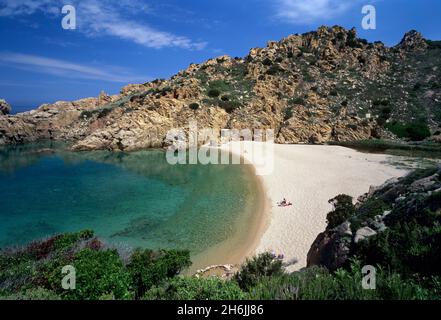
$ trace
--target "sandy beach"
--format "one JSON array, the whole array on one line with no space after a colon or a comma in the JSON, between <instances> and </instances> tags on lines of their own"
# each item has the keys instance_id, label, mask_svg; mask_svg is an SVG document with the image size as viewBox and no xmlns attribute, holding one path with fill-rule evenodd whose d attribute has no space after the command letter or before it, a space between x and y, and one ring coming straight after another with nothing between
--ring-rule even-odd
<instances>
[{"instance_id":1,"label":"sandy beach","mask_svg":"<svg viewBox=\"0 0 441 320\"><path fill-rule=\"evenodd\" d=\"M266 207L266 216L258 215L256 219L267 219L266 228L262 230L261 235L256 235L254 243L249 247L248 256L261 252L268 251L284 255L284 262L288 264L288 271L294 271L306 266L307 256L310 247L317 235L326 229L326 215L333 208L327 201L339 194L347 194L353 196L354 200L368 191L370 186L380 185L389 179L405 175L408 171L404 169L397 169L392 163L401 157L387 155L362 153L352 149L336 146L294 145L274 145L273 158L273 167L271 173L260 176L268 203ZM240 146L246 150L243 155L246 161L254 164L262 160L260 156L252 157L249 149L256 142L242 142ZM291 207L280 207L276 204L284 198L293 203ZM237 152L238 143L234 145L228 144L221 147L225 150L233 148L233 152ZM257 174L260 166L255 165Z\"/></svg>"}]
</instances>

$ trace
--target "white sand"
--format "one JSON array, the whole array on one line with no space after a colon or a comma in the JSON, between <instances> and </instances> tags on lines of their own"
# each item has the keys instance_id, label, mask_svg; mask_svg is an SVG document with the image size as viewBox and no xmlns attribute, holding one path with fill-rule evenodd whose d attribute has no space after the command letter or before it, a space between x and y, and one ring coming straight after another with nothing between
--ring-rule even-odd
<instances>
[{"instance_id":1,"label":"white sand","mask_svg":"<svg viewBox=\"0 0 441 320\"><path fill-rule=\"evenodd\" d=\"M262 176L263 183L270 202L269 222L266 230L255 245L256 251L250 254L266 251L284 254L286 263L298 262L291 265L287 270L294 271L306 266L307 254L317 235L326 229L326 215L333 208L327 201L339 194L347 194L353 196L355 200L361 195L367 192L372 185L380 185L390 178L404 176L408 171L395 168L391 163L395 159L400 158L387 155L361 153L351 149L337 146L287 145L274 145L274 168L271 174ZM277 206L277 202L281 201L284 197L294 205L290 207L282 208ZM251 153L247 151L244 155L246 160L252 163L257 159L251 159ZM257 143L249 142L242 142L246 149ZM232 144L221 146L227 150Z\"/></svg>"}]
</instances>

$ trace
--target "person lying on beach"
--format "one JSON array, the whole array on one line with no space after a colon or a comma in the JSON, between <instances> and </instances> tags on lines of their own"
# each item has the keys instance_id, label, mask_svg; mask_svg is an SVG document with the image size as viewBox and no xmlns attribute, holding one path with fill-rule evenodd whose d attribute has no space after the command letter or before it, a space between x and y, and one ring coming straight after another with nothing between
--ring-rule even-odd
<instances>
[{"instance_id":1,"label":"person lying on beach","mask_svg":"<svg viewBox=\"0 0 441 320\"><path fill-rule=\"evenodd\" d=\"M290 202L286 202L288 201L284 198L279 204L278 202L278 206L281 207L291 206L293 204Z\"/></svg>"}]
</instances>

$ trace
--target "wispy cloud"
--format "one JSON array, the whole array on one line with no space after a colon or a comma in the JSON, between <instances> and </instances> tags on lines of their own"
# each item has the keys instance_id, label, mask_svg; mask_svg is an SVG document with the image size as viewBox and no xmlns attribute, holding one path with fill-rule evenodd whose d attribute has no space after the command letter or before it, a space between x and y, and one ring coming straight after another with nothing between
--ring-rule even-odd
<instances>
[{"instance_id":1,"label":"wispy cloud","mask_svg":"<svg viewBox=\"0 0 441 320\"><path fill-rule=\"evenodd\" d=\"M61 10L59 6L62 1L48 0L0 0L0 16L11 16L30 15L35 13L38 11L43 11L49 13L55 14L60 12Z\"/></svg>"},{"instance_id":2,"label":"wispy cloud","mask_svg":"<svg viewBox=\"0 0 441 320\"><path fill-rule=\"evenodd\" d=\"M117 1L107 0L73 0L69 1L63 0L0 0L0 16L21 16L33 14L37 12L43 12L52 15L57 15L61 16L60 12L63 5L69 3L76 7L78 30L86 35L96 37L105 35L119 38L127 41L131 41L146 47L158 49L168 47L174 47L192 50L198 50L202 49L206 46L206 42L195 41L187 37L164 31L154 28L145 22L141 21L140 16L144 16L150 10L150 6L143 0L135 1L121 0Z\"/></svg>"},{"instance_id":3,"label":"wispy cloud","mask_svg":"<svg viewBox=\"0 0 441 320\"><path fill-rule=\"evenodd\" d=\"M126 83L133 82L140 82L148 80L146 76L142 76L131 74L127 71L119 67L111 66L94 67L46 57L18 53L0 52L0 63L11 67L36 72L54 75L69 78L73 78L97 80L112 82Z\"/></svg>"},{"instance_id":4,"label":"wispy cloud","mask_svg":"<svg viewBox=\"0 0 441 320\"><path fill-rule=\"evenodd\" d=\"M325 21L336 17L344 13L353 5L359 1L356 0L275 0L276 8L276 16L284 21L294 23L311 23L319 21Z\"/></svg>"},{"instance_id":5,"label":"wispy cloud","mask_svg":"<svg viewBox=\"0 0 441 320\"><path fill-rule=\"evenodd\" d=\"M79 27L89 34L95 36L102 34L113 36L132 41L143 46L154 48L173 47L177 47L187 49L202 49L206 43L198 42L194 42L186 37L178 36L167 32L159 31L145 24L123 18L120 10L126 10L127 7L118 10L114 7L101 6L102 4L94 0L87 0L80 3L78 9L82 17L78 15Z\"/></svg>"}]
</instances>

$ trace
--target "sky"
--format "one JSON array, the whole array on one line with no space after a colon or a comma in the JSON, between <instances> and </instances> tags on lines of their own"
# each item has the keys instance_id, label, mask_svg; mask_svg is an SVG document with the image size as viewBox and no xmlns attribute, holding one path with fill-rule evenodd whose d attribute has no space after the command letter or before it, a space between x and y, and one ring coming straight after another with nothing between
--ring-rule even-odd
<instances>
[{"instance_id":1,"label":"sky","mask_svg":"<svg viewBox=\"0 0 441 320\"><path fill-rule=\"evenodd\" d=\"M420 31L428 39L441 40L441 1L437 0L338 0L225 0L219 1L197 0L138 0L0 0L0 98L6 99L14 108L32 108L44 103L52 103L59 100L73 100L98 95L102 90L110 94L118 93L120 88L130 83L142 83L159 78L168 78L193 63L200 63L210 58L226 54L233 56L246 56L251 48L265 46L268 41L281 39L291 34L312 31L323 25L339 25L349 28L356 27L359 37L374 41L382 41L389 46L397 45L407 31L414 29ZM376 30L363 30L361 23L363 18L362 7L370 4L376 8ZM65 29L61 25L67 14L61 10L66 4L75 8L76 29Z\"/></svg>"}]
</instances>

